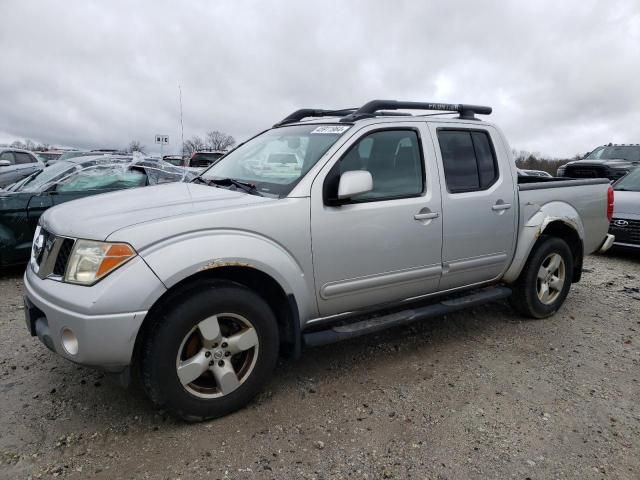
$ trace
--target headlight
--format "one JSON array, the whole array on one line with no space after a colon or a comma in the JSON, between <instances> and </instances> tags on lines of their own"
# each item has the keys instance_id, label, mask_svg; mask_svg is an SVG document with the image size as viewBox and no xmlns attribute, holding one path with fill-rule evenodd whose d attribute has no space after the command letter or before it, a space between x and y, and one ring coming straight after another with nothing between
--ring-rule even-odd
<instances>
[{"instance_id":1,"label":"headlight","mask_svg":"<svg viewBox=\"0 0 640 480\"><path fill-rule=\"evenodd\" d=\"M113 243L85 240L77 240L72 251L65 274L64 281L71 283L86 285L91 285L135 256L136 254L132 247L123 243Z\"/></svg>"}]
</instances>

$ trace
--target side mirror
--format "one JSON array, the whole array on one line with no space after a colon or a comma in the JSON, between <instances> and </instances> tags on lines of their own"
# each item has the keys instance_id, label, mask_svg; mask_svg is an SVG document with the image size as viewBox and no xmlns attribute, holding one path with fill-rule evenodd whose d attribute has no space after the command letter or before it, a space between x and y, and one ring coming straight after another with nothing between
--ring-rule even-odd
<instances>
[{"instance_id":1,"label":"side mirror","mask_svg":"<svg viewBox=\"0 0 640 480\"><path fill-rule=\"evenodd\" d=\"M371 173L369 171L359 170L354 171L348 171L343 173L340 178L338 189L338 199L341 200L350 198L357 195L369 192L373 189L373 181Z\"/></svg>"},{"instance_id":2,"label":"side mirror","mask_svg":"<svg viewBox=\"0 0 640 480\"><path fill-rule=\"evenodd\" d=\"M8 160L3 160L5 159L1 160L0 161L0 167L4 167L12 165L10 164L12 163Z\"/></svg>"}]
</instances>

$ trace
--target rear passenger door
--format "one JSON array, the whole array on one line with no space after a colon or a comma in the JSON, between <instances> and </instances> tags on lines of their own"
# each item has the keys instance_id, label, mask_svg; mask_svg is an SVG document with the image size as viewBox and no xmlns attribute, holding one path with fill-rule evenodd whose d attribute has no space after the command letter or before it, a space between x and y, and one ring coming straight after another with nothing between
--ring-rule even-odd
<instances>
[{"instance_id":1,"label":"rear passenger door","mask_svg":"<svg viewBox=\"0 0 640 480\"><path fill-rule=\"evenodd\" d=\"M444 290L491 280L499 276L507 267L513 252L517 224L516 211L516 192L510 159L494 127L484 125L454 126L443 122L429 125L436 149L436 154L442 178L441 187L443 211L443 273L439 290Z\"/></svg>"}]
</instances>

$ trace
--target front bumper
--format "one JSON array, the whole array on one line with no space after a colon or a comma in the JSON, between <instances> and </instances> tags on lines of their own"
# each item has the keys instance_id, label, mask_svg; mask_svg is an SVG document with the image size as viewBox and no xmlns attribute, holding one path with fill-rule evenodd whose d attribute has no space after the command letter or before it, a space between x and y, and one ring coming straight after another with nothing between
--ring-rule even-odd
<instances>
[{"instance_id":1,"label":"front bumper","mask_svg":"<svg viewBox=\"0 0 640 480\"><path fill-rule=\"evenodd\" d=\"M131 363L136 337L149 308L166 289L141 258L135 258L100 282L90 287L68 284L49 279L40 279L28 266L24 276L25 296L25 312L27 327L32 335L37 336L51 350L73 362L116 372L122 370Z\"/></svg>"}]
</instances>

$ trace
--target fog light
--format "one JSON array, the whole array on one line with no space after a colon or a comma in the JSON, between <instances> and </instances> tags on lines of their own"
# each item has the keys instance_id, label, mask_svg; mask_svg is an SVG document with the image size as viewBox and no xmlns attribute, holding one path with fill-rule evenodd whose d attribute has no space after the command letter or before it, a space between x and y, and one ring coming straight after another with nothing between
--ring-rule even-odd
<instances>
[{"instance_id":1,"label":"fog light","mask_svg":"<svg viewBox=\"0 0 640 480\"><path fill-rule=\"evenodd\" d=\"M79 345L78 340L76 336L71 329L64 327L61 333L61 342L64 349L67 353L71 355L75 355L78 353Z\"/></svg>"}]
</instances>

